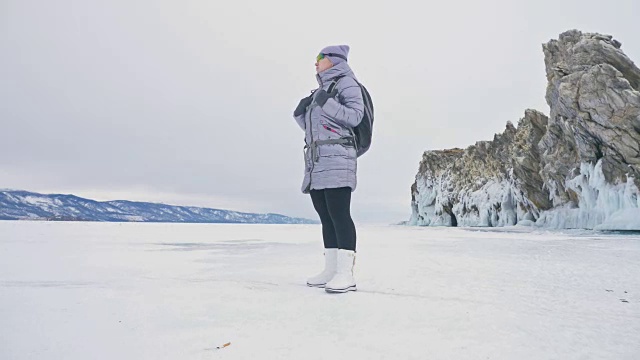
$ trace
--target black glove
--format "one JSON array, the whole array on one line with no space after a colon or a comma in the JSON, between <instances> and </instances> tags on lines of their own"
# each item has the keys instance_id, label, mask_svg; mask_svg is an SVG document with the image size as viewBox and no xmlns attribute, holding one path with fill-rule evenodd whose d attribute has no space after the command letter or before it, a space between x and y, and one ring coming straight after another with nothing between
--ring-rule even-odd
<instances>
[{"instance_id":1,"label":"black glove","mask_svg":"<svg viewBox=\"0 0 640 360\"><path fill-rule=\"evenodd\" d=\"M306 112L306 108L311 104L313 95L308 96L308 97L301 99L297 107L294 112L294 116L298 116L302 115Z\"/></svg>"},{"instance_id":2,"label":"black glove","mask_svg":"<svg viewBox=\"0 0 640 360\"><path fill-rule=\"evenodd\" d=\"M331 94L327 93L324 89L322 89L318 91L315 99L315 102L322 108L329 98L335 97L337 93L337 89L334 89Z\"/></svg>"}]
</instances>

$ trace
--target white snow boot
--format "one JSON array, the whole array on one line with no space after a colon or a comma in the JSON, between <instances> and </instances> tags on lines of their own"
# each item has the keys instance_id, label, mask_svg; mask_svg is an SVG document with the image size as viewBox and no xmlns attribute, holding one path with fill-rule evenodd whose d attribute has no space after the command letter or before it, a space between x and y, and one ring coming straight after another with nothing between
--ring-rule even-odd
<instances>
[{"instance_id":1,"label":"white snow boot","mask_svg":"<svg viewBox=\"0 0 640 360\"><path fill-rule=\"evenodd\" d=\"M338 249L334 248L328 248L324 250L325 264L325 269L319 274L307 280L307 285L313 287L324 287L326 283L332 279L336 273L337 263Z\"/></svg>"},{"instance_id":2,"label":"white snow boot","mask_svg":"<svg viewBox=\"0 0 640 360\"><path fill-rule=\"evenodd\" d=\"M325 286L325 291L331 293L342 293L350 291L356 291L356 285L353 274L353 271L355 263L355 252L350 250L338 249L337 270L336 274L331 281L327 282Z\"/></svg>"}]
</instances>

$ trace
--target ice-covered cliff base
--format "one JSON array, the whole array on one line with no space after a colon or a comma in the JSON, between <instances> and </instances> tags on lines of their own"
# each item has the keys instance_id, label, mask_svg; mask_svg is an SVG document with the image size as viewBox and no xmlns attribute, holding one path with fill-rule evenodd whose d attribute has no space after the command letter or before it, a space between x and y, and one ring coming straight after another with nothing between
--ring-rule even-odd
<instances>
[{"instance_id":1,"label":"ice-covered cliff base","mask_svg":"<svg viewBox=\"0 0 640 360\"><path fill-rule=\"evenodd\" d=\"M413 204L427 204L423 206L415 206L410 224L422 226L475 226L486 227L519 225L555 228L567 228L609 230L640 230L640 191L630 176L625 183L612 185L606 182L602 169L602 162L595 165L583 163L580 168L580 174L566 181L565 187L576 194L576 202L563 204L558 207L537 213L525 209L520 204L527 201L520 192L508 179L501 181L489 181L477 190L455 194L445 194L448 185L442 178L432 181L424 179L417 184L419 196ZM441 199L448 199L459 194L455 205L451 206L452 200L444 205ZM559 198L551 201L561 201Z\"/></svg>"}]
</instances>

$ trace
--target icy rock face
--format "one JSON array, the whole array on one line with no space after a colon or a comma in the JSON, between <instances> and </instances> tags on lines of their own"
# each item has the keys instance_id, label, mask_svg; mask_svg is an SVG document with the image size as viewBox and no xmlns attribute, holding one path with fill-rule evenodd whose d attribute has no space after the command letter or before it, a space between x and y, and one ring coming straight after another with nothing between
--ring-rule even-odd
<instances>
[{"instance_id":1,"label":"icy rock face","mask_svg":"<svg viewBox=\"0 0 640 360\"><path fill-rule=\"evenodd\" d=\"M574 30L561 34L559 40L553 40L543 46L548 84L546 98L551 110L549 118L535 110L527 110L517 129L509 122L503 134L497 134L492 141L479 142L465 150L459 149L425 152L412 191L412 216L410 225L476 226L534 225L560 228L588 228L640 230L640 69L620 50L621 44L610 36L584 33Z\"/></svg>"},{"instance_id":2,"label":"icy rock face","mask_svg":"<svg viewBox=\"0 0 640 360\"><path fill-rule=\"evenodd\" d=\"M424 152L419 171L413 187L412 196L413 215L410 223L420 225L483 226L501 226L514 224L521 219L533 220L539 217L540 209L549 209L552 205L547 191L543 190L543 180L540 174L540 155L536 144L541 140L548 122L547 116L532 110L527 110L517 129L509 122L503 134L497 134L492 141L482 141L464 150L459 149Z\"/></svg>"}]
</instances>

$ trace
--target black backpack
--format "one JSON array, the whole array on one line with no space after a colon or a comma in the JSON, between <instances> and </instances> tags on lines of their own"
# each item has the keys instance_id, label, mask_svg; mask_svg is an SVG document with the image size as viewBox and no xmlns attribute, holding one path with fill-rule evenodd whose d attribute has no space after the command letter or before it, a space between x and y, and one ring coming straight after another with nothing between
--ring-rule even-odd
<instances>
[{"instance_id":1,"label":"black backpack","mask_svg":"<svg viewBox=\"0 0 640 360\"><path fill-rule=\"evenodd\" d=\"M355 145L357 153L357 157L359 157L369 150L371 144L374 116L374 109L371 97L364 85L356 81L360 87L362 94L364 105L364 114L362 120L353 130ZM328 93L331 94L340 79L345 76L340 76L335 78L333 82L328 89Z\"/></svg>"}]
</instances>

